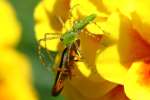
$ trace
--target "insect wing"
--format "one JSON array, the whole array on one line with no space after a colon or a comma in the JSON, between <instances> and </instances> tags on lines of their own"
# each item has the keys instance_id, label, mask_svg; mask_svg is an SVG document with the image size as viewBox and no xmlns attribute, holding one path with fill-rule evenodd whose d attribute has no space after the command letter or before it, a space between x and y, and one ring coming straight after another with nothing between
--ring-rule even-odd
<instances>
[{"instance_id":1,"label":"insect wing","mask_svg":"<svg viewBox=\"0 0 150 100\"><path fill-rule=\"evenodd\" d=\"M63 72L58 72L56 78L55 83L52 89L52 96L58 96L62 90L64 86L65 75L64 77Z\"/></svg>"},{"instance_id":2,"label":"insect wing","mask_svg":"<svg viewBox=\"0 0 150 100\"><path fill-rule=\"evenodd\" d=\"M56 80L55 78L55 83L52 89L52 96L56 96L59 95L63 88L64 84L64 80L66 79L67 75L66 76L65 71L60 71L62 70L60 69L65 70L65 67L67 63L67 60L66 60L68 56L68 48L65 48L62 54L62 55L59 67L59 69L61 70L57 71Z\"/></svg>"},{"instance_id":3,"label":"insect wing","mask_svg":"<svg viewBox=\"0 0 150 100\"><path fill-rule=\"evenodd\" d=\"M38 49L38 54L41 64L43 64L45 68L46 67L47 69L51 69L50 66L51 68L54 63L54 59L56 55L56 52L52 52L46 49L47 48L40 47L40 49Z\"/></svg>"}]
</instances>

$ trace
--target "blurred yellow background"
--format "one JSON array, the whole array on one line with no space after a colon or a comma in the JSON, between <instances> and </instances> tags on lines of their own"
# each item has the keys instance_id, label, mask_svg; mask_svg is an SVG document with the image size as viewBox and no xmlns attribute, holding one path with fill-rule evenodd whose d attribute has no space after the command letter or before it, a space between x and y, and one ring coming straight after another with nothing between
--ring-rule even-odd
<instances>
[{"instance_id":1,"label":"blurred yellow background","mask_svg":"<svg viewBox=\"0 0 150 100\"><path fill-rule=\"evenodd\" d=\"M0 29L1 34L0 39L0 59L1 64L0 67L0 100L63 100L63 96L53 97L51 95L51 88L53 84L54 80L52 78L52 73L44 69L44 68L40 63L37 54L37 44L35 39L34 26L33 14L35 7L39 1L40 0L12 0L8 1L4 0L0 0L0 17L1 15L0 24L1 28Z\"/></svg>"}]
</instances>

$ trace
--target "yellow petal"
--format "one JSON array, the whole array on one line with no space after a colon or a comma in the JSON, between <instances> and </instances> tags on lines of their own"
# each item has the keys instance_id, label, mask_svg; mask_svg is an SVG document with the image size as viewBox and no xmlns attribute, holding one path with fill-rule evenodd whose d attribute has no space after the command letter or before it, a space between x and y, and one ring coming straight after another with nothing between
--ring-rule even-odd
<instances>
[{"instance_id":1,"label":"yellow petal","mask_svg":"<svg viewBox=\"0 0 150 100\"><path fill-rule=\"evenodd\" d=\"M9 46L13 46L17 44L20 37L20 33L21 29L19 25L19 22L17 21L15 13L13 8L7 1L3 0L1 0L0 3L0 28L1 26L0 31L0 46L3 47Z\"/></svg>"},{"instance_id":2,"label":"yellow petal","mask_svg":"<svg viewBox=\"0 0 150 100\"><path fill-rule=\"evenodd\" d=\"M150 47L140 36L137 31L132 29L132 25L128 18L122 15L119 15L120 19L120 27L118 36L118 41L116 41L116 46L109 47L107 48L98 55L97 60L96 62L98 71L105 79L115 82L119 83L123 83L124 77L128 68L132 62L142 58L145 57L149 57L150 55L150 51L149 53ZM141 49L136 49L139 48ZM108 39L107 41L109 41ZM123 73L125 74L122 74Z\"/></svg>"},{"instance_id":3,"label":"yellow petal","mask_svg":"<svg viewBox=\"0 0 150 100\"><path fill-rule=\"evenodd\" d=\"M148 43L142 39L142 38L139 34L134 28L133 30L132 24L128 18L122 15L120 15L120 29L119 40L117 41L118 47L118 51L120 55L120 60L121 58L122 63L129 63L135 61L144 57L148 57L150 56L150 52L149 51L150 47ZM139 49L136 48L141 48Z\"/></svg>"},{"instance_id":4,"label":"yellow petal","mask_svg":"<svg viewBox=\"0 0 150 100\"><path fill-rule=\"evenodd\" d=\"M118 6L118 3L119 5L122 0L116 1L118 0L102 0L104 5L105 6L107 11L112 12L116 10Z\"/></svg>"},{"instance_id":5,"label":"yellow petal","mask_svg":"<svg viewBox=\"0 0 150 100\"><path fill-rule=\"evenodd\" d=\"M101 2L95 2L97 1L93 2L95 1L84 0L80 1L82 0L71 0L71 5L72 11L73 9L72 13L75 14L77 13L79 17L80 16L87 16L91 14L96 14L97 16L101 16L102 17L103 15L103 18L106 14L99 12L97 8L99 4L100 6ZM76 11L78 12L74 12L73 12L74 11Z\"/></svg>"},{"instance_id":6,"label":"yellow petal","mask_svg":"<svg viewBox=\"0 0 150 100\"><path fill-rule=\"evenodd\" d=\"M91 37L90 33L86 32L88 31L84 31L80 33L80 37L81 39L80 40L81 56L83 56L83 58L88 65L90 65L90 67L94 69L95 67L95 60L96 52L100 47L100 41L102 37L103 36L94 36L92 35Z\"/></svg>"},{"instance_id":7,"label":"yellow petal","mask_svg":"<svg viewBox=\"0 0 150 100\"><path fill-rule=\"evenodd\" d=\"M107 10L107 11L112 12L117 11L117 10L121 11L121 13L129 18L131 18L130 13L132 13L135 9L135 4L136 0L118 0L120 1L116 0L103 0L103 2Z\"/></svg>"},{"instance_id":8,"label":"yellow petal","mask_svg":"<svg viewBox=\"0 0 150 100\"><path fill-rule=\"evenodd\" d=\"M0 56L3 56L0 59L0 65L1 63L0 70L0 90L1 88L0 99L3 100L37 100L36 95L35 97L35 92L32 87L31 77L31 73L30 64L29 62L24 55L17 53L15 50L11 49L3 49L5 50L0 50Z\"/></svg>"},{"instance_id":9,"label":"yellow petal","mask_svg":"<svg viewBox=\"0 0 150 100\"><path fill-rule=\"evenodd\" d=\"M101 29L105 31L104 32L103 34L110 38L114 40L118 40L119 39L120 31L120 16L118 12L114 12L111 14L110 15L107 20L108 21L100 22L96 22L96 23L103 28Z\"/></svg>"},{"instance_id":10,"label":"yellow petal","mask_svg":"<svg viewBox=\"0 0 150 100\"><path fill-rule=\"evenodd\" d=\"M128 72L124 85L125 87L125 91L128 97L133 100L150 100L150 74L149 75L150 69L150 65L149 60L147 61L145 61L141 62L143 61L136 62L132 65Z\"/></svg>"},{"instance_id":11,"label":"yellow petal","mask_svg":"<svg viewBox=\"0 0 150 100\"><path fill-rule=\"evenodd\" d=\"M79 70L85 77L89 77L91 74L91 69L89 69L87 65L83 62L80 62L80 61L76 63L77 66Z\"/></svg>"},{"instance_id":12,"label":"yellow petal","mask_svg":"<svg viewBox=\"0 0 150 100\"><path fill-rule=\"evenodd\" d=\"M96 67L98 72L101 76L107 80L111 81L116 83L123 84L123 82L127 72L127 70L124 66L124 65L121 64L120 59L119 53L117 49L117 46L115 45L108 47L98 54L96 60Z\"/></svg>"},{"instance_id":13,"label":"yellow petal","mask_svg":"<svg viewBox=\"0 0 150 100\"><path fill-rule=\"evenodd\" d=\"M57 21L52 21L54 20L50 18L56 18L52 15L49 15L43 4L42 0L37 7L36 7L34 15L35 19L35 29L37 41L40 41L38 40L43 39L46 33L58 33L58 35L48 35L46 36L51 38L54 37L58 37L54 39L48 39L45 41L43 40L41 43L42 46L45 46L45 42L46 42L47 46L47 49L54 51L56 51L58 46L59 41L60 41L58 36L62 35L59 33L62 32L58 30L60 30L60 23ZM57 26L57 27L54 26L58 25Z\"/></svg>"},{"instance_id":14,"label":"yellow petal","mask_svg":"<svg viewBox=\"0 0 150 100\"><path fill-rule=\"evenodd\" d=\"M95 76L94 73L87 78L88 77L83 76L83 74L78 70L74 71L76 72L74 78L73 76L71 80L66 80L64 86L63 94L65 97L65 99L70 100L96 100L101 97L105 95L107 93L113 88L117 85L112 83L111 83L98 76L92 79L91 78Z\"/></svg>"},{"instance_id":15,"label":"yellow petal","mask_svg":"<svg viewBox=\"0 0 150 100\"><path fill-rule=\"evenodd\" d=\"M119 85L117 86L110 91L101 98L98 100L129 100L126 96L124 92L124 90L123 86Z\"/></svg>"},{"instance_id":16,"label":"yellow petal","mask_svg":"<svg viewBox=\"0 0 150 100\"><path fill-rule=\"evenodd\" d=\"M150 27L150 18L149 20L150 15L149 13L150 5L149 7L150 2L149 0L145 0L141 1L139 0L135 3L136 7L135 12L132 13L132 22L134 27L144 39L145 40L149 43L150 43L150 35L149 31Z\"/></svg>"},{"instance_id":17,"label":"yellow petal","mask_svg":"<svg viewBox=\"0 0 150 100\"><path fill-rule=\"evenodd\" d=\"M56 17L61 17L64 22L67 20L70 15L69 8L70 10L70 0L43 0L44 6L44 7L48 12L52 14L52 16L56 18L55 20L58 18Z\"/></svg>"}]
</instances>

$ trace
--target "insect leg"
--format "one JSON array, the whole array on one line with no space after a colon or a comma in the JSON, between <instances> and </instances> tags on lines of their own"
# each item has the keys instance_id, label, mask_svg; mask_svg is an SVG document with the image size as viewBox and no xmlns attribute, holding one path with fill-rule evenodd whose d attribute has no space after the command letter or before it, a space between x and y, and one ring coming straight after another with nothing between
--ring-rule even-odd
<instances>
[{"instance_id":1,"label":"insect leg","mask_svg":"<svg viewBox=\"0 0 150 100\"><path fill-rule=\"evenodd\" d=\"M105 31L100 27L102 26L100 26L95 22L90 22L96 25L102 32L106 34L106 33L109 34L109 33Z\"/></svg>"},{"instance_id":2,"label":"insect leg","mask_svg":"<svg viewBox=\"0 0 150 100\"><path fill-rule=\"evenodd\" d=\"M79 56L80 54L79 46L81 44L76 42L78 42L77 39L74 43L76 51L76 52ZM80 41L79 40L79 42L80 42Z\"/></svg>"},{"instance_id":3,"label":"insect leg","mask_svg":"<svg viewBox=\"0 0 150 100\"><path fill-rule=\"evenodd\" d=\"M76 5L72 5L74 6L70 8L69 13L68 20L69 18L69 23L72 27L72 22L73 24L75 19L76 19L73 15L72 13L73 9L77 6L79 6L79 4L74 4Z\"/></svg>"},{"instance_id":4,"label":"insect leg","mask_svg":"<svg viewBox=\"0 0 150 100\"><path fill-rule=\"evenodd\" d=\"M47 41L44 39L45 38L41 39L38 41L38 49L37 47L38 54L41 64L43 64L46 68L46 69L50 70L51 69L47 69L49 68L47 64L46 65L46 60L42 51L43 46L42 48L41 43L43 41ZM46 51L48 55L47 55L50 61L53 61L49 58L51 58L47 49L48 48L44 48L45 51L46 49ZM48 38L50 39L54 39L54 37L50 37L52 38Z\"/></svg>"},{"instance_id":5,"label":"insect leg","mask_svg":"<svg viewBox=\"0 0 150 100\"><path fill-rule=\"evenodd\" d=\"M50 70L48 66L48 64L46 64L46 58L45 58L43 53L42 50L43 47L41 46L41 42L44 42L45 44L44 50L46 51L48 59L51 61L54 61L51 59L53 59L51 55L50 56L49 52L47 48L47 43L46 45L47 41L48 40L55 39L59 38L57 37L60 36L58 33L45 33L44 38L43 38L39 40L38 41L38 49L37 47L38 51L38 55L41 63L42 64L46 67L46 69ZM58 36L52 37L46 37L49 35L58 35Z\"/></svg>"},{"instance_id":6,"label":"insect leg","mask_svg":"<svg viewBox=\"0 0 150 100\"><path fill-rule=\"evenodd\" d=\"M60 16L57 16L57 17L59 21L62 25L62 27L63 27L68 31L69 30L65 25L64 21L63 20Z\"/></svg>"},{"instance_id":7,"label":"insect leg","mask_svg":"<svg viewBox=\"0 0 150 100\"><path fill-rule=\"evenodd\" d=\"M62 26L64 27L65 23L64 22L60 16L57 16L58 19Z\"/></svg>"},{"instance_id":8,"label":"insect leg","mask_svg":"<svg viewBox=\"0 0 150 100\"><path fill-rule=\"evenodd\" d=\"M73 59L74 61L78 61L82 58L81 57L79 49L75 49L74 53L76 53L72 56L74 56Z\"/></svg>"},{"instance_id":9,"label":"insect leg","mask_svg":"<svg viewBox=\"0 0 150 100\"><path fill-rule=\"evenodd\" d=\"M61 36L57 33L52 33L54 34L50 33L45 33L44 36L44 38L40 40L45 42L45 48L47 48L46 41L49 40L56 39L60 37ZM57 37L47 37L51 35L57 35Z\"/></svg>"},{"instance_id":10,"label":"insect leg","mask_svg":"<svg viewBox=\"0 0 150 100\"><path fill-rule=\"evenodd\" d=\"M45 49L47 53L50 60L52 61L53 57L52 59L52 55L51 57L47 48L47 42L46 41L48 40L60 38L60 34L56 33L53 33L54 34L58 36L56 37L46 37L48 36L52 34L52 33L47 33L45 33L44 37L45 45Z\"/></svg>"},{"instance_id":11,"label":"insect leg","mask_svg":"<svg viewBox=\"0 0 150 100\"><path fill-rule=\"evenodd\" d=\"M65 73L67 70L67 68L62 68L56 67L54 68L53 66L53 71L58 72L60 72Z\"/></svg>"}]
</instances>

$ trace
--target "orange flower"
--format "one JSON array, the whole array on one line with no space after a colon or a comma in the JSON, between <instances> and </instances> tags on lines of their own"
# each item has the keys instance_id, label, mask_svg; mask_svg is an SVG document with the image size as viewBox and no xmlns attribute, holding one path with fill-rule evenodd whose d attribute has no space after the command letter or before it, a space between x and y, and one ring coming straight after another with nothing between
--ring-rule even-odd
<instances>
[{"instance_id":1,"label":"orange flower","mask_svg":"<svg viewBox=\"0 0 150 100\"><path fill-rule=\"evenodd\" d=\"M0 100L35 100L37 99L34 92L32 85L31 87L32 82L31 81L30 64L26 57L22 54L16 51L14 47L16 46L19 41L19 40L21 33L21 28L19 23L16 17L14 10L10 4L5 0L0 0Z\"/></svg>"},{"instance_id":2,"label":"orange flower","mask_svg":"<svg viewBox=\"0 0 150 100\"><path fill-rule=\"evenodd\" d=\"M150 95L149 86L149 68L147 68L149 65L150 50L149 19L149 12L148 14L149 6L149 1L147 0L142 1L130 0L100 0L102 1L96 0L47 0L42 0L35 10L35 19L36 21L35 28L37 40L43 38L45 33L63 33L68 29L72 27L74 21L78 19L83 18L93 13L97 15L96 19L94 21L97 25L91 23L80 33L81 49L83 53L84 57L84 61L77 62L76 73L78 77L74 77L70 80L66 81L66 84L64 90L64 94L68 100L72 99L77 100L81 99L82 100L111 100L114 92L114 96L120 92L120 96L117 97L113 100L126 100L129 98L135 100L150 100L149 93ZM59 38L54 40L47 40L48 49L55 51L59 50L58 45L60 42ZM62 18L65 24L63 27L58 18L58 17ZM70 19L69 14L71 13L72 17ZM125 93L129 97L125 97ZM116 87L121 87L119 89ZM125 92L123 92L125 87ZM106 97L110 96L111 98Z\"/></svg>"}]
</instances>

